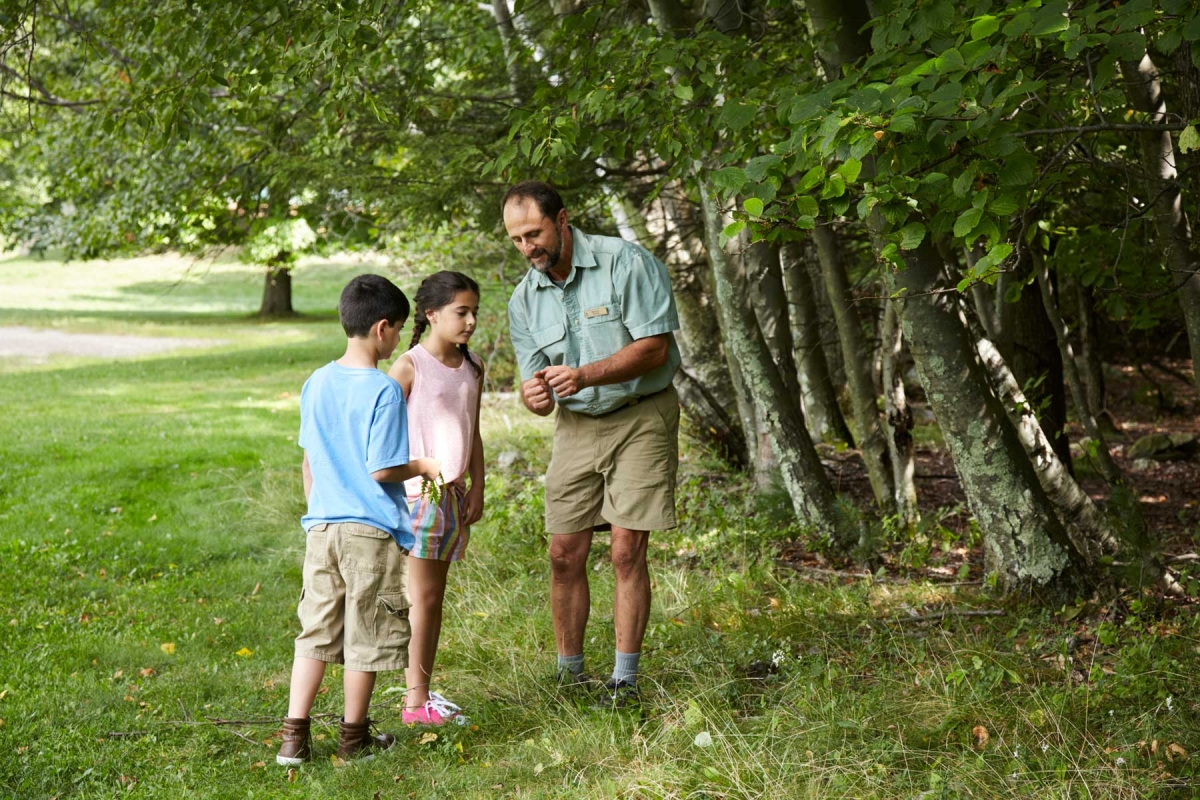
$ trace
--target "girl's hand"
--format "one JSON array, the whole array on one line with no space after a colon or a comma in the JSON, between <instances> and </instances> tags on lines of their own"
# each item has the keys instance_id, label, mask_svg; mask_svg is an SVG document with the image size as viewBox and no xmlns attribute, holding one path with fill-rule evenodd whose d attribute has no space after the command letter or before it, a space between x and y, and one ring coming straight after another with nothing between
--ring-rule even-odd
<instances>
[{"instance_id":1,"label":"girl's hand","mask_svg":"<svg viewBox=\"0 0 1200 800\"><path fill-rule=\"evenodd\" d=\"M472 485L468 490L465 496L464 524L469 526L479 521L483 517L484 503L484 494L482 485Z\"/></svg>"},{"instance_id":2,"label":"girl's hand","mask_svg":"<svg viewBox=\"0 0 1200 800\"><path fill-rule=\"evenodd\" d=\"M428 457L421 459L420 473L424 480L433 482L438 480L440 476L440 459Z\"/></svg>"}]
</instances>

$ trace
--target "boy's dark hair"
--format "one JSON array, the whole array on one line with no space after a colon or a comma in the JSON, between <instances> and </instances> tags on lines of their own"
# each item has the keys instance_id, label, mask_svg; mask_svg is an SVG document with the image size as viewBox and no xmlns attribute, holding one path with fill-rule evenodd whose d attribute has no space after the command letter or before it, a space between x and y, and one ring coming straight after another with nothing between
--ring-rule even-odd
<instances>
[{"instance_id":1,"label":"boy's dark hair","mask_svg":"<svg viewBox=\"0 0 1200 800\"><path fill-rule=\"evenodd\" d=\"M533 200L544 216L552 220L556 220L559 213L564 207L562 199L558 192L550 184L540 181L531 180L521 182L511 187L503 198L501 209L502 213L510 201L522 202L526 200Z\"/></svg>"},{"instance_id":2,"label":"boy's dark hair","mask_svg":"<svg viewBox=\"0 0 1200 800\"><path fill-rule=\"evenodd\" d=\"M453 302L455 295L463 291L469 291L480 297L480 288L476 281L463 273L450 271L440 271L429 276L422 281L415 295L414 332L410 345L410 349L418 344L423 333L429 324L426 312L439 310ZM466 343L458 345L464 356L478 375L482 374L482 369L470 356Z\"/></svg>"},{"instance_id":3,"label":"boy's dark hair","mask_svg":"<svg viewBox=\"0 0 1200 800\"><path fill-rule=\"evenodd\" d=\"M375 274L363 274L352 279L342 291L338 304L339 319L347 336L359 338L367 336L378 321L385 320L391 325L404 322L409 316L410 304L403 292L388 279Z\"/></svg>"}]
</instances>

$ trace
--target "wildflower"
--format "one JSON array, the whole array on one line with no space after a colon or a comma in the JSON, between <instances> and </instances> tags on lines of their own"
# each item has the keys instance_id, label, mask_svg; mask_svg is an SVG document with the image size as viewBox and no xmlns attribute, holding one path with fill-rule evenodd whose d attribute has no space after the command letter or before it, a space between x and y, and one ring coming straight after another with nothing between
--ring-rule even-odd
<instances>
[{"instance_id":1,"label":"wildflower","mask_svg":"<svg viewBox=\"0 0 1200 800\"><path fill-rule=\"evenodd\" d=\"M1114 763L1118 766L1123 766L1126 764L1126 760L1122 757L1118 757Z\"/></svg>"},{"instance_id":2,"label":"wildflower","mask_svg":"<svg viewBox=\"0 0 1200 800\"><path fill-rule=\"evenodd\" d=\"M1168 712L1173 712L1173 696L1168 696L1165 702Z\"/></svg>"},{"instance_id":3,"label":"wildflower","mask_svg":"<svg viewBox=\"0 0 1200 800\"><path fill-rule=\"evenodd\" d=\"M1048 742L1043 742L1041 746L1041 749L1043 753L1047 752L1049 748L1049 746Z\"/></svg>"}]
</instances>

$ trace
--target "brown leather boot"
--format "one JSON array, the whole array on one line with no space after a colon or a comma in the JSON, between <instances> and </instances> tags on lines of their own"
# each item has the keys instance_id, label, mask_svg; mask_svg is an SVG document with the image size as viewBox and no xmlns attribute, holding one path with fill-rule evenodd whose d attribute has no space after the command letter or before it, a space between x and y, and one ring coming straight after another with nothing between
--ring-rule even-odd
<instances>
[{"instance_id":1,"label":"brown leather boot","mask_svg":"<svg viewBox=\"0 0 1200 800\"><path fill-rule=\"evenodd\" d=\"M278 764L286 766L298 765L311 759L310 718L283 718L283 742L276 758Z\"/></svg>"},{"instance_id":2,"label":"brown leather boot","mask_svg":"<svg viewBox=\"0 0 1200 800\"><path fill-rule=\"evenodd\" d=\"M375 754L391 748L395 743L395 737L389 734L380 733L372 736L370 732L371 721L368 719L360 723L347 723L343 720L340 725L339 745L337 751L337 756L345 760L355 759L364 761L373 758Z\"/></svg>"}]
</instances>

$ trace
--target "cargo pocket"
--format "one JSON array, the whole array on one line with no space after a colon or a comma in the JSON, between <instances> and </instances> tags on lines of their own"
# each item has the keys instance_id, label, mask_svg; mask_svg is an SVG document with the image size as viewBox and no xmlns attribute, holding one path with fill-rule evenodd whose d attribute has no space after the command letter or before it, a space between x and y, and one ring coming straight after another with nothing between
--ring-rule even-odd
<instances>
[{"instance_id":1,"label":"cargo pocket","mask_svg":"<svg viewBox=\"0 0 1200 800\"><path fill-rule=\"evenodd\" d=\"M340 566L345 570L365 573L382 574L387 570L389 552L397 547L390 533L368 525L353 523L344 523Z\"/></svg>"},{"instance_id":2,"label":"cargo pocket","mask_svg":"<svg viewBox=\"0 0 1200 800\"><path fill-rule=\"evenodd\" d=\"M319 523L312 526L307 532L304 563L320 567L327 566L328 562L327 545L327 535L328 523Z\"/></svg>"},{"instance_id":3,"label":"cargo pocket","mask_svg":"<svg viewBox=\"0 0 1200 800\"><path fill-rule=\"evenodd\" d=\"M411 628L409 620L409 603L405 593L379 593L376 598L375 617L375 639L377 647L392 645L399 647L406 646L411 636Z\"/></svg>"}]
</instances>

